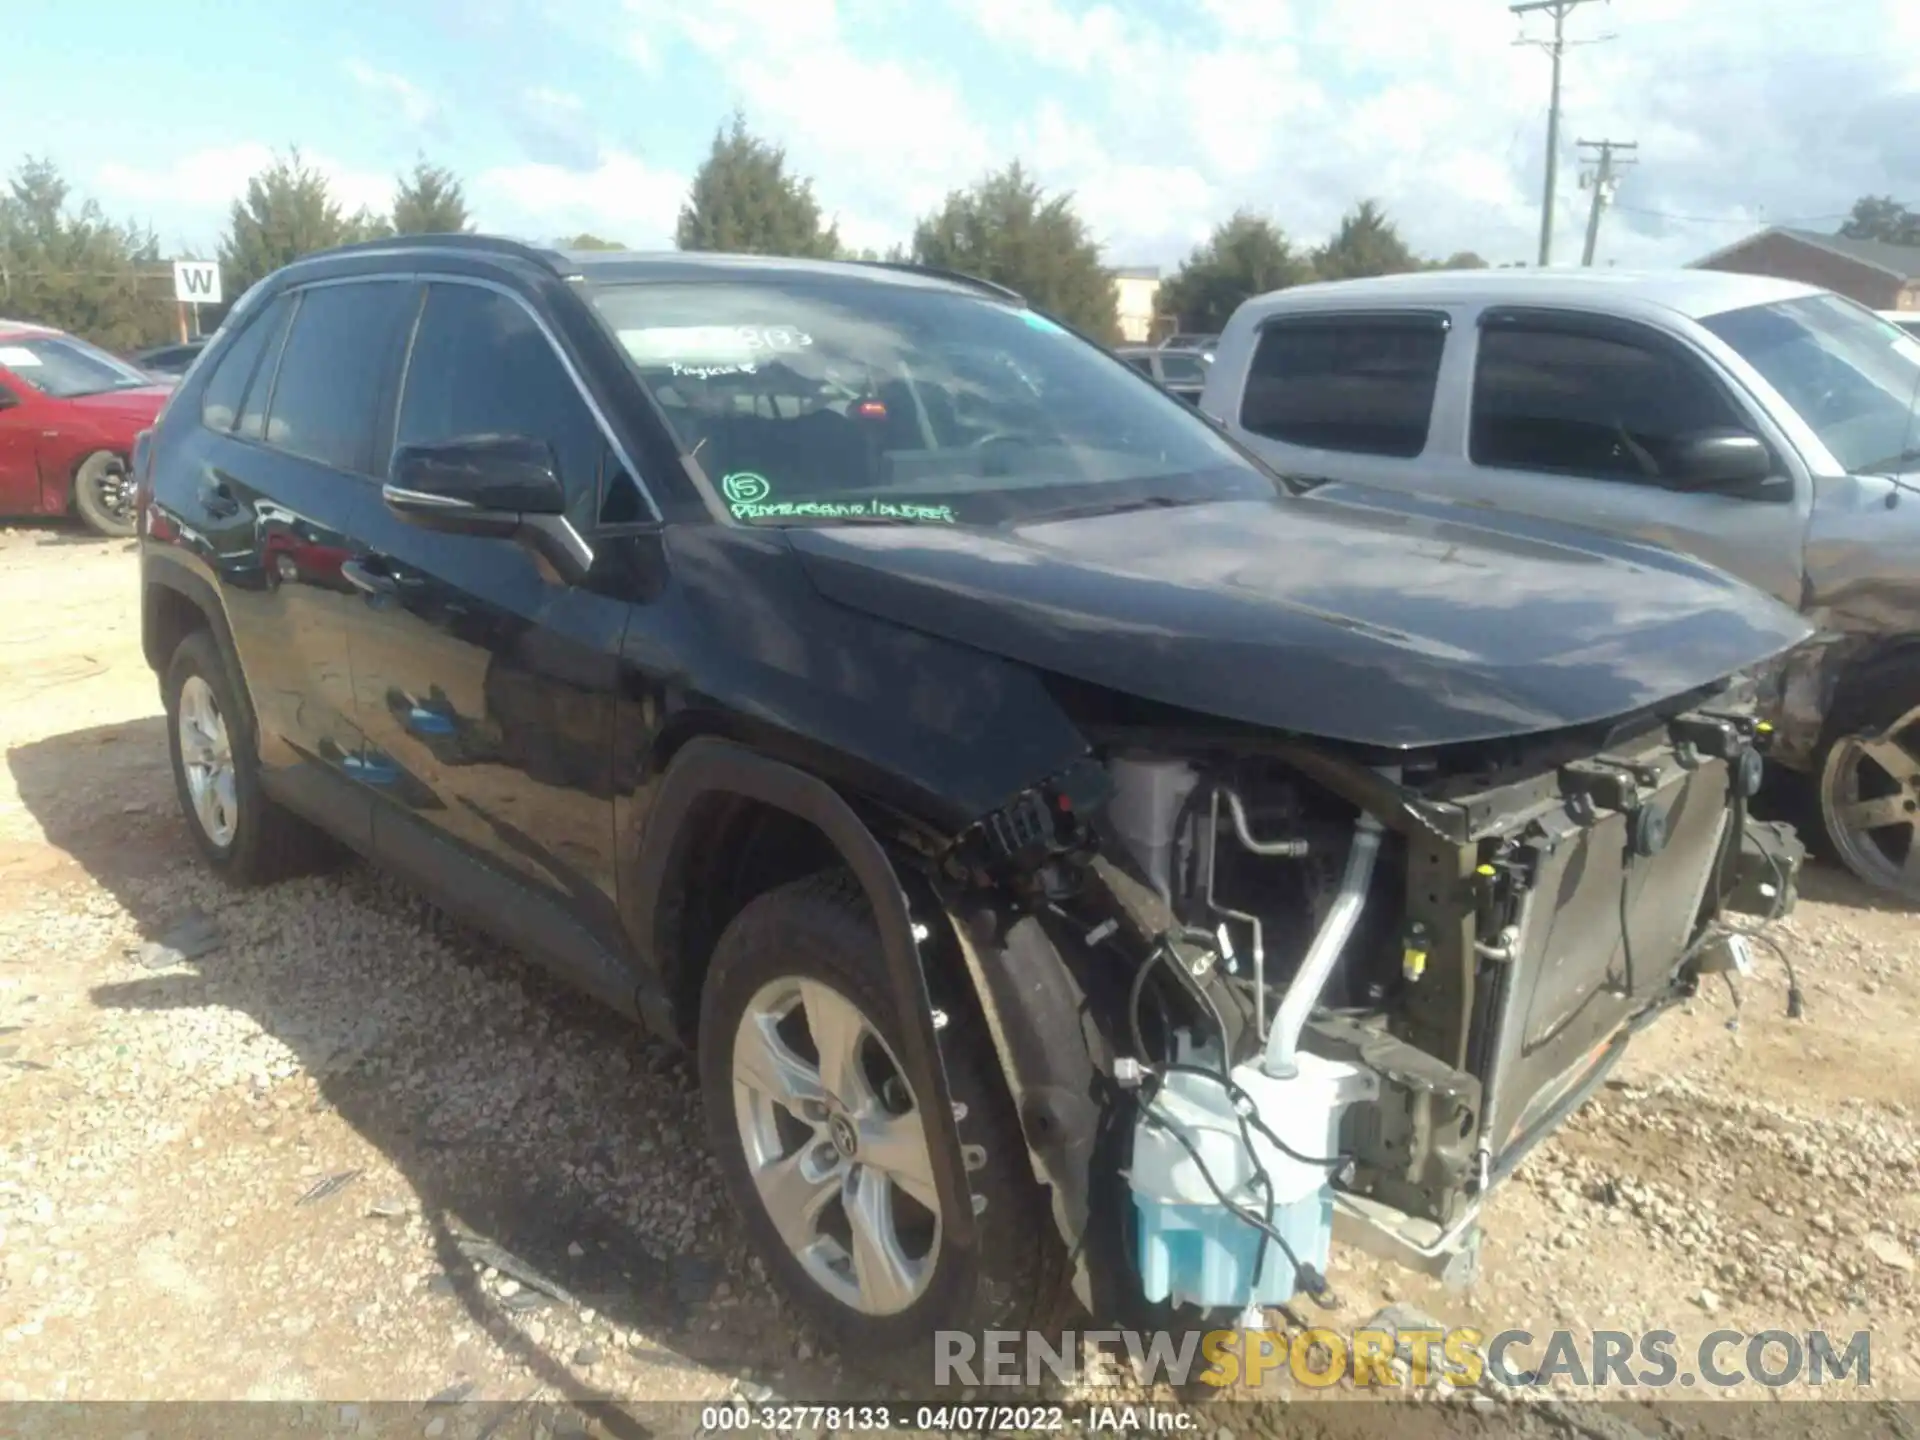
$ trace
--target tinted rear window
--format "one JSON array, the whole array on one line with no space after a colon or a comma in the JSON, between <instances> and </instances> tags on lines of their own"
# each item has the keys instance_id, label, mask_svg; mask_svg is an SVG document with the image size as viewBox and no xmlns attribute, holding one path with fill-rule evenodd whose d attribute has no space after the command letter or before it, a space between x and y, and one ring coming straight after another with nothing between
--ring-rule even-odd
<instances>
[{"instance_id":1,"label":"tinted rear window","mask_svg":"<svg viewBox=\"0 0 1920 1440\"><path fill-rule=\"evenodd\" d=\"M282 296L246 323L217 361L202 393L202 423L220 432L232 429L251 379L259 368L262 354L283 328L292 303L288 297Z\"/></svg>"},{"instance_id":2,"label":"tinted rear window","mask_svg":"<svg viewBox=\"0 0 1920 1440\"><path fill-rule=\"evenodd\" d=\"M1438 316L1371 316L1308 318L1272 322L1263 330L1252 360L1241 411L1241 425L1254 434L1299 446L1400 457L1418 456L1425 448L1446 328Z\"/></svg>"}]
</instances>

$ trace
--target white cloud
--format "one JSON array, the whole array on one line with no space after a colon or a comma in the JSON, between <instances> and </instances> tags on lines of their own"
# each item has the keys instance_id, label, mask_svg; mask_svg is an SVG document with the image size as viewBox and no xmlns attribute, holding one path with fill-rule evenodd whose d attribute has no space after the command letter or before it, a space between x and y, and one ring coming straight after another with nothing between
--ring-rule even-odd
<instances>
[{"instance_id":1,"label":"white cloud","mask_svg":"<svg viewBox=\"0 0 1920 1440\"><path fill-rule=\"evenodd\" d=\"M345 66L348 74L363 88L390 98L408 124L418 127L427 125L436 118L439 108L437 102L417 84L400 74L376 68L358 59L349 59Z\"/></svg>"},{"instance_id":2,"label":"white cloud","mask_svg":"<svg viewBox=\"0 0 1920 1440\"><path fill-rule=\"evenodd\" d=\"M471 190L484 226L543 242L585 231L638 249L670 248L678 211L686 195L688 178L679 172L656 167L627 152L608 151L592 169L574 169L555 164L532 163L488 169L477 175Z\"/></svg>"},{"instance_id":3,"label":"white cloud","mask_svg":"<svg viewBox=\"0 0 1920 1440\"><path fill-rule=\"evenodd\" d=\"M112 161L99 167L93 177L94 189L110 212L132 211L153 215L164 230L224 226L228 206L244 194L249 178L276 162L276 150L262 141L245 141L186 152L159 166L132 166ZM299 159L326 179L333 198L349 213L363 207L383 213L391 202L395 181L393 175L346 164L324 153L302 150Z\"/></svg>"},{"instance_id":4,"label":"white cloud","mask_svg":"<svg viewBox=\"0 0 1920 1440\"><path fill-rule=\"evenodd\" d=\"M902 238L913 217L938 204L946 193L1006 159L952 76L934 58L907 54L876 59L854 48L834 0L706 0L696 7L679 0L627 0L626 10L635 30L657 47L671 37L722 69L730 92L717 100L744 108L753 127L784 144L799 172L818 177L817 194L850 243L882 245Z\"/></svg>"}]
</instances>

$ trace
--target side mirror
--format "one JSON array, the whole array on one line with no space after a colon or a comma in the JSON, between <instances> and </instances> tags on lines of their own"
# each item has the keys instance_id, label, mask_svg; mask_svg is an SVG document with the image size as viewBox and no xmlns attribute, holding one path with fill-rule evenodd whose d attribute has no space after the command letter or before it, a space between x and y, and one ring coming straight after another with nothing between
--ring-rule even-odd
<instances>
[{"instance_id":1,"label":"side mirror","mask_svg":"<svg viewBox=\"0 0 1920 1440\"><path fill-rule=\"evenodd\" d=\"M382 499L394 514L414 525L439 532L520 541L551 565L564 581L578 582L592 565L593 552L565 517L565 493L552 447L543 441L517 435L475 435L442 442L401 446L395 452Z\"/></svg>"},{"instance_id":2,"label":"side mirror","mask_svg":"<svg viewBox=\"0 0 1920 1440\"><path fill-rule=\"evenodd\" d=\"M1745 430L1717 429L1685 437L1674 446L1668 479L1675 488L1692 491L1750 492L1774 477L1774 456L1763 440Z\"/></svg>"}]
</instances>

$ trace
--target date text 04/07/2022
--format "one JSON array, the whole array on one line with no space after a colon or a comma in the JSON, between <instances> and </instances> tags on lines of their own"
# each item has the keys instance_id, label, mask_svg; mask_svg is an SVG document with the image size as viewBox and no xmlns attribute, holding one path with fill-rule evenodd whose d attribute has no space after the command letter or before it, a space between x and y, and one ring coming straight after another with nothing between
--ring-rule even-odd
<instances>
[{"instance_id":1,"label":"date text 04/07/2022","mask_svg":"<svg viewBox=\"0 0 1920 1440\"><path fill-rule=\"evenodd\" d=\"M1200 1430L1203 1419L1197 1412L1173 1406L1126 1404L1093 1404L1073 1409L1057 1404L1025 1405L878 1403L864 1404L720 1404L701 1407L701 1432L820 1430L846 1432L899 1430L921 1432L987 1434L1078 1430L1123 1433L1185 1433Z\"/></svg>"}]
</instances>

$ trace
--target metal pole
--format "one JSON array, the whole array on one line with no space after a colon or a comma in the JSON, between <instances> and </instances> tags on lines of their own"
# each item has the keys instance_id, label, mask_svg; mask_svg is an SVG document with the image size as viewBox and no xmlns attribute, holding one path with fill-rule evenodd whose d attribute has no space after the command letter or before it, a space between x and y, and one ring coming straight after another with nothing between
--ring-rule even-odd
<instances>
[{"instance_id":1,"label":"metal pole","mask_svg":"<svg viewBox=\"0 0 1920 1440\"><path fill-rule=\"evenodd\" d=\"M1550 263L1552 251L1555 197L1557 184L1557 160L1563 56L1565 48L1564 27L1567 15L1577 6L1591 0L1524 0L1508 7L1517 16L1545 10L1552 15L1554 29L1552 40L1544 45L1551 59L1551 79L1538 262L1543 267Z\"/></svg>"},{"instance_id":2,"label":"metal pole","mask_svg":"<svg viewBox=\"0 0 1920 1440\"><path fill-rule=\"evenodd\" d=\"M1538 257L1538 265L1544 268L1550 264L1552 247L1557 169L1557 153L1564 44L1563 32L1566 6L1556 6L1553 12L1554 36L1550 52L1551 62L1551 86L1546 143L1545 172Z\"/></svg>"}]
</instances>

